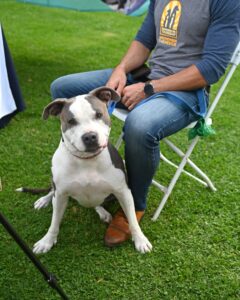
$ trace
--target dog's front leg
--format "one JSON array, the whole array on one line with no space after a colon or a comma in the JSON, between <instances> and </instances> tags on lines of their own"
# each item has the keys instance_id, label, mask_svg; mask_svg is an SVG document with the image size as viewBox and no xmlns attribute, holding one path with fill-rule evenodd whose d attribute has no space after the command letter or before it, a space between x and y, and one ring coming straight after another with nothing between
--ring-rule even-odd
<instances>
[{"instance_id":1,"label":"dog's front leg","mask_svg":"<svg viewBox=\"0 0 240 300\"><path fill-rule=\"evenodd\" d=\"M101 206L97 206L96 208L95 206L95 211L97 212L99 216L101 221L108 223L110 223L112 219L112 216L111 215L105 208Z\"/></svg>"},{"instance_id":2,"label":"dog's front leg","mask_svg":"<svg viewBox=\"0 0 240 300\"><path fill-rule=\"evenodd\" d=\"M39 253L44 253L48 252L57 241L57 238L59 231L60 224L64 214L67 205L68 199L68 197L63 195L58 195L58 193L56 193L56 194L53 198L52 205L53 203L53 211L51 224L48 231L46 235L34 245L33 252L38 254Z\"/></svg>"},{"instance_id":3,"label":"dog's front leg","mask_svg":"<svg viewBox=\"0 0 240 300\"><path fill-rule=\"evenodd\" d=\"M135 244L135 248L140 252L143 253L150 252L152 249L152 245L143 233L138 223L135 212L134 203L134 201L131 192L128 187L125 187L120 193L119 191L115 193L115 195L119 201L120 204L128 220L130 231L132 235L132 238Z\"/></svg>"},{"instance_id":4,"label":"dog's front leg","mask_svg":"<svg viewBox=\"0 0 240 300\"><path fill-rule=\"evenodd\" d=\"M38 210L42 208L44 208L48 206L51 201L54 194L54 192L52 189L48 194L40 198L36 201L35 200L34 207L37 211Z\"/></svg>"}]
</instances>

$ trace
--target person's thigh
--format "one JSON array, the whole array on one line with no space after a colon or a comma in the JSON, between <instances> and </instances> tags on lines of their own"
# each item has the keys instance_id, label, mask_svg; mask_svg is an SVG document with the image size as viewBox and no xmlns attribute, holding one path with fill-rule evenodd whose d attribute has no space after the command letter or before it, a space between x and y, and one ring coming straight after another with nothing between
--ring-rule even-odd
<instances>
[{"instance_id":1,"label":"person's thigh","mask_svg":"<svg viewBox=\"0 0 240 300\"><path fill-rule=\"evenodd\" d=\"M92 90L101 86L104 86L107 82L112 73L113 69L103 69L105 70L100 70L73 74L67 75L59 78L52 82L50 90L51 90L52 99L61 98L70 98L75 96L89 93Z\"/></svg>"},{"instance_id":2,"label":"person's thigh","mask_svg":"<svg viewBox=\"0 0 240 300\"><path fill-rule=\"evenodd\" d=\"M125 136L130 135L134 139L134 135L151 140L157 142L166 137L175 133L180 130L184 128L192 122L197 120L198 118L196 115L179 105L167 98L161 96L136 107L136 108L129 113L125 123L124 130ZM189 103L191 107L196 109L198 106L198 101L197 97L189 97Z\"/></svg>"}]
</instances>

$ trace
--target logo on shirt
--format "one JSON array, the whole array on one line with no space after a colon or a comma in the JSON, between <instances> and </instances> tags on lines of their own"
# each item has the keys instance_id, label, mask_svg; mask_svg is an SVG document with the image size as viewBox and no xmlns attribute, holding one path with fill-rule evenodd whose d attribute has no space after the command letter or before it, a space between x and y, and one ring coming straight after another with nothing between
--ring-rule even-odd
<instances>
[{"instance_id":1,"label":"logo on shirt","mask_svg":"<svg viewBox=\"0 0 240 300\"><path fill-rule=\"evenodd\" d=\"M160 32L159 41L165 44L172 46L176 46L177 42L177 39L178 29L181 13L181 5L180 1L172 0L164 8L160 22Z\"/></svg>"}]
</instances>

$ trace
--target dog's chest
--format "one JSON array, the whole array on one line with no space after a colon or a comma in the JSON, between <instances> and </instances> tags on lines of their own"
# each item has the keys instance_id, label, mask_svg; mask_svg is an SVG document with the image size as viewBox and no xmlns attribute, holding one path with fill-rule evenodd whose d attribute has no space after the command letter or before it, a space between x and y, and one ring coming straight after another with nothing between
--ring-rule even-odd
<instances>
[{"instance_id":1,"label":"dog's chest","mask_svg":"<svg viewBox=\"0 0 240 300\"><path fill-rule=\"evenodd\" d=\"M70 196L77 200L80 205L87 207L95 207L101 204L107 196L111 193L112 189L112 183L107 180L99 173L95 171L91 171L89 172L85 172L81 174L77 177L73 178L71 182L69 182L68 189Z\"/></svg>"},{"instance_id":2,"label":"dog's chest","mask_svg":"<svg viewBox=\"0 0 240 300\"><path fill-rule=\"evenodd\" d=\"M55 153L52 163L52 168L53 180L55 184L56 190L69 196L77 200L80 205L87 207L95 207L103 203L104 199L116 190L126 186L125 176L122 170L115 168L111 161L109 153L106 148L96 159L81 160L75 159L60 147Z\"/></svg>"}]
</instances>

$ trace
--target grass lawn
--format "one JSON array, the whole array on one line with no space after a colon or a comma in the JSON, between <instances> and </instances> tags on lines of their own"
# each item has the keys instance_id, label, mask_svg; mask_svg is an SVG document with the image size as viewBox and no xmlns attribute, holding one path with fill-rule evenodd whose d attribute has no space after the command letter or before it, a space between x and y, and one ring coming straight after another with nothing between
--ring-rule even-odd
<instances>
[{"instance_id":1,"label":"grass lawn","mask_svg":"<svg viewBox=\"0 0 240 300\"><path fill-rule=\"evenodd\" d=\"M106 226L100 222L96 213L92 210L79 207L74 201L70 202L63 221L57 245L48 254L39 256L44 265L59 278L59 282L71 299L145 299L240 299L240 249L239 236L240 232L239 171L240 110L239 91L240 70L237 70L215 113L214 124L217 135L206 140L202 140L193 155L194 161L206 170L216 185L218 191L213 193L187 178L182 176L157 222L152 222L151 217L159 202L159 192L152 188L149 195L148 208L141 227L154 246L152 253L143 256L136 252L131 241L113 250L107 249L102 242ZM41 118L42 109L50 100L49 86L54 79L65 74L110 67L114 66L122 56L143 18L133 18L115 13L86 13L17 3L12 0L0 0L0 18L12 54L27 107L25 112L17 115L6 128L0 131L0 174L3 189L0 193L0 209L9 219L24 239L31 247L48 229L52 211L51 207L38 212L33 210L33 203L38 197L16 193L14 189L21 186L46 187L50 181L50 159L59 142L59 121L53 118L45 122ZM0 300L59 299L58 295L45 283L41 276L4 229L0 225ZM157 175L165 184L174 172L163 164ZM112 140L114 142L121 130L120 123L113 119ZM181 143L186 143L187 133L183 132L173 138ZM217 91L218 84L213 87L213 94ZM109 208L112 212L117 208L113 205Z\"/></svg>"}]
</instances>

